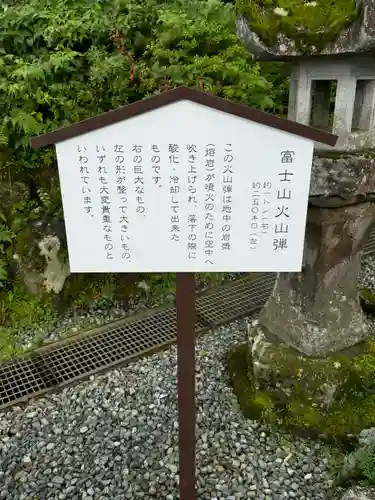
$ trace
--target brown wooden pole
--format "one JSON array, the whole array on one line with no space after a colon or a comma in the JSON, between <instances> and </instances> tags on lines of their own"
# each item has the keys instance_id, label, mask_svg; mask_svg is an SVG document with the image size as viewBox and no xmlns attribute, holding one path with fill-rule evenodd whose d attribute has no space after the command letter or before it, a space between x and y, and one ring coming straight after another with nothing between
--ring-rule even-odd
<instances>
[{"instance_id":1,"label":"brown wooden pole","mask_svg":"<svg viewBox=\"0 0 375 500\"><path fill-rule=\"evenodd\" d=\"M195 331L196 315L195 292L195 273L176 273L176 280L177 337L178 359L178 379L177 383L178 389L179 431L180 488L180 500L196 500L196 454L195 450L196 440L195 432L196 422L195 377Z\"/></svg>"}]
</instances>

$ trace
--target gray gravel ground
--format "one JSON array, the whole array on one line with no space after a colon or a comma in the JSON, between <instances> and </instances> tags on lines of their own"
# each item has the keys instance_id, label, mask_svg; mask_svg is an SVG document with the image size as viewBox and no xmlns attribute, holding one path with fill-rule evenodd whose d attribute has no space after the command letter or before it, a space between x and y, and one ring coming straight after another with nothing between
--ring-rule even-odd
<instances>
[{"instance_id":1,"label":"gray gravel ground","mask_svg":"<svg viewBox=\"0 0 375 500\"><path fill-rule=\"evenodd\" d=\"M358 277L358 288L368 288L375 292L375 256L368 256L370 257L363 258L361 264L361 271Z\"/></svg>"},{"instance_id":2,"label":"gray gravel ground","mask_svg":"<svg viewBox=\"0 0 375 500\"><path fill-rule=\"evenodd\" d=\"M68 499L75 500L178 499L178 436L176 398L176 348L133 363L126 368L112 372L32 403L25 408L14 408L0 416L0 498L21 500ZM302 500L323 500L331 483L327 473L327 455L322 445L299 439L293 439L284 432L272 431L244 418L238 408L227 382L225 359L228 348L237 342L243 341L245 333L245 321L240 321L200 338L197 348L198 437L197 455L199 499L234 499L281 500L292 498Z\"/></svg>"},{"instance_id":3,"label":"gray gravel ground","mask_svg":"<svg viewBox=\"0 0 375 500\"><path fill-rule=\"evenodd\" d=\"M96 378L52 396L32 402L25 408L16 407L2 414L0 420L0 498L12 500L68 500L178 499L178 435L176 397L176 351L174 347L167 351L133 363L127 367ZM199 499L233 499L281 500L292 498L300 500L324 500L332 483L327 471L328 451L320 444L292 437L285 432L273 430L243 418L227 381L225 357L229 347L244 340L245 320L222 328L199 339L197 349L198 432L197 454ZM120 307L116 306L110 310L98 310L78 318L68 315L61 319L50 340L74 332L84 324L102 324L126 314ZM363 260L358 286L375 290L375 256ZM141 301L132 305L133 310L149 305Z\"/></svg>"}]
</instances>

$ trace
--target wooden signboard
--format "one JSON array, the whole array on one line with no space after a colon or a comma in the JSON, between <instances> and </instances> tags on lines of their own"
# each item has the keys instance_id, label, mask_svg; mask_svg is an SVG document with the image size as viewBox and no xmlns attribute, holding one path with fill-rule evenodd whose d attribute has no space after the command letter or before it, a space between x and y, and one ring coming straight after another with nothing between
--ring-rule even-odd
<instances>
[{"instance_id":1,"label":"wooden signboard","mask_svg":"<svg viewBox=\"0 0 375 500\"><path fill-rule=\"evenodd\" d=\"M177 272L176 305L177 309L178 371L178 394L180 429L180 500L195 500L195 276L195 272L297 272L301 270L310 179L314 141L334 146L338 137L324 132L185 87L175 89L33 139L33 147L42 147L55 143L60 179L71 272L84 273Z\"/></svg>"}]
</instances>

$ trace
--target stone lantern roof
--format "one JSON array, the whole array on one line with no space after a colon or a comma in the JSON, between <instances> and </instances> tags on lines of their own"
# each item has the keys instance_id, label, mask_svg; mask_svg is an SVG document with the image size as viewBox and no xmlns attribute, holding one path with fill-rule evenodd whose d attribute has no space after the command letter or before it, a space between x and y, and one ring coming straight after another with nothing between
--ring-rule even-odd
<instances>
[{"instance_id":1,"label":"stone lantern roof","mask_svg":"<svg viewBox=\"0 0 375 500\"><path fill-rule=\"evenodd\" d=\"M330 0L313 0L307 1L289 0L290 9L276 7L274 2L262 2L258 0L237 0L237 35L250 52L260 59L266 60L286 60L316 55L340 56L375 51L375 0L338 0L334 2Z\"/></svg>"},{"instance_id":2,"label":"stone lantern roof","mask_svg":"<svg viewBox=\"0 0 375 500\"><path fill-rule=\"evenodd\" d=\"M333 133L340 137L333 149L322 144L315 143L316 151L328 149L332 151L357 153L366 150L375 150L375 0L283 0L281 9L274 0L237 0L237 33L241 41L252 54L260 60L289 61L293 62L290 80L288 119Z\"/></svg>"}]
</instances>

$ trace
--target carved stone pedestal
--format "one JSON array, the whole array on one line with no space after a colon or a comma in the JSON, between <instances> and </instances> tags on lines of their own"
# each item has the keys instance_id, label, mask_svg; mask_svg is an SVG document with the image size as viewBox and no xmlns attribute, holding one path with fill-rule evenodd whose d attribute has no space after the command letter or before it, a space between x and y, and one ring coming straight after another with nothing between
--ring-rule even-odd
<instances>
[{"instance_id":1,"label":"carved stone pedestal","mask_svg":"<svg viewBox=\"0 0 375 500\"><path fill-rule=\"evenodd\" d=\"M259 322L267 336L279 338L287 345L296 349L305 355L323 357L332 352L338 352L365 340L368 335L368 328L359 301L356 282L360 266L361 251L366 243L369 231L375 220L375 205L366 203L338 208L325 208L309 207L307 221L303 268L301 273L283 273L278 276L274 289L267 303L260 314Z\"/></svg>"},{"instance_id":2,"label":"carved stone pedestal","mask_svg":"<svg viewBox=\"0 0 375 500\"><path fill-rule=\"evenodd\" d=\"M263 328L256 319L249 328L247 342L236 346L229 352L228 363L230 376L234 390L244 414L252 419L274 424L280 424L307 437L335 440L347 446L355 445L357 441L356 436L364 429L375 427L375 344L368 343L355 355L334 354L323 358L317 358L306 356L284 344L271 342L265 336Z\"/></svg>"}]
</instances>

